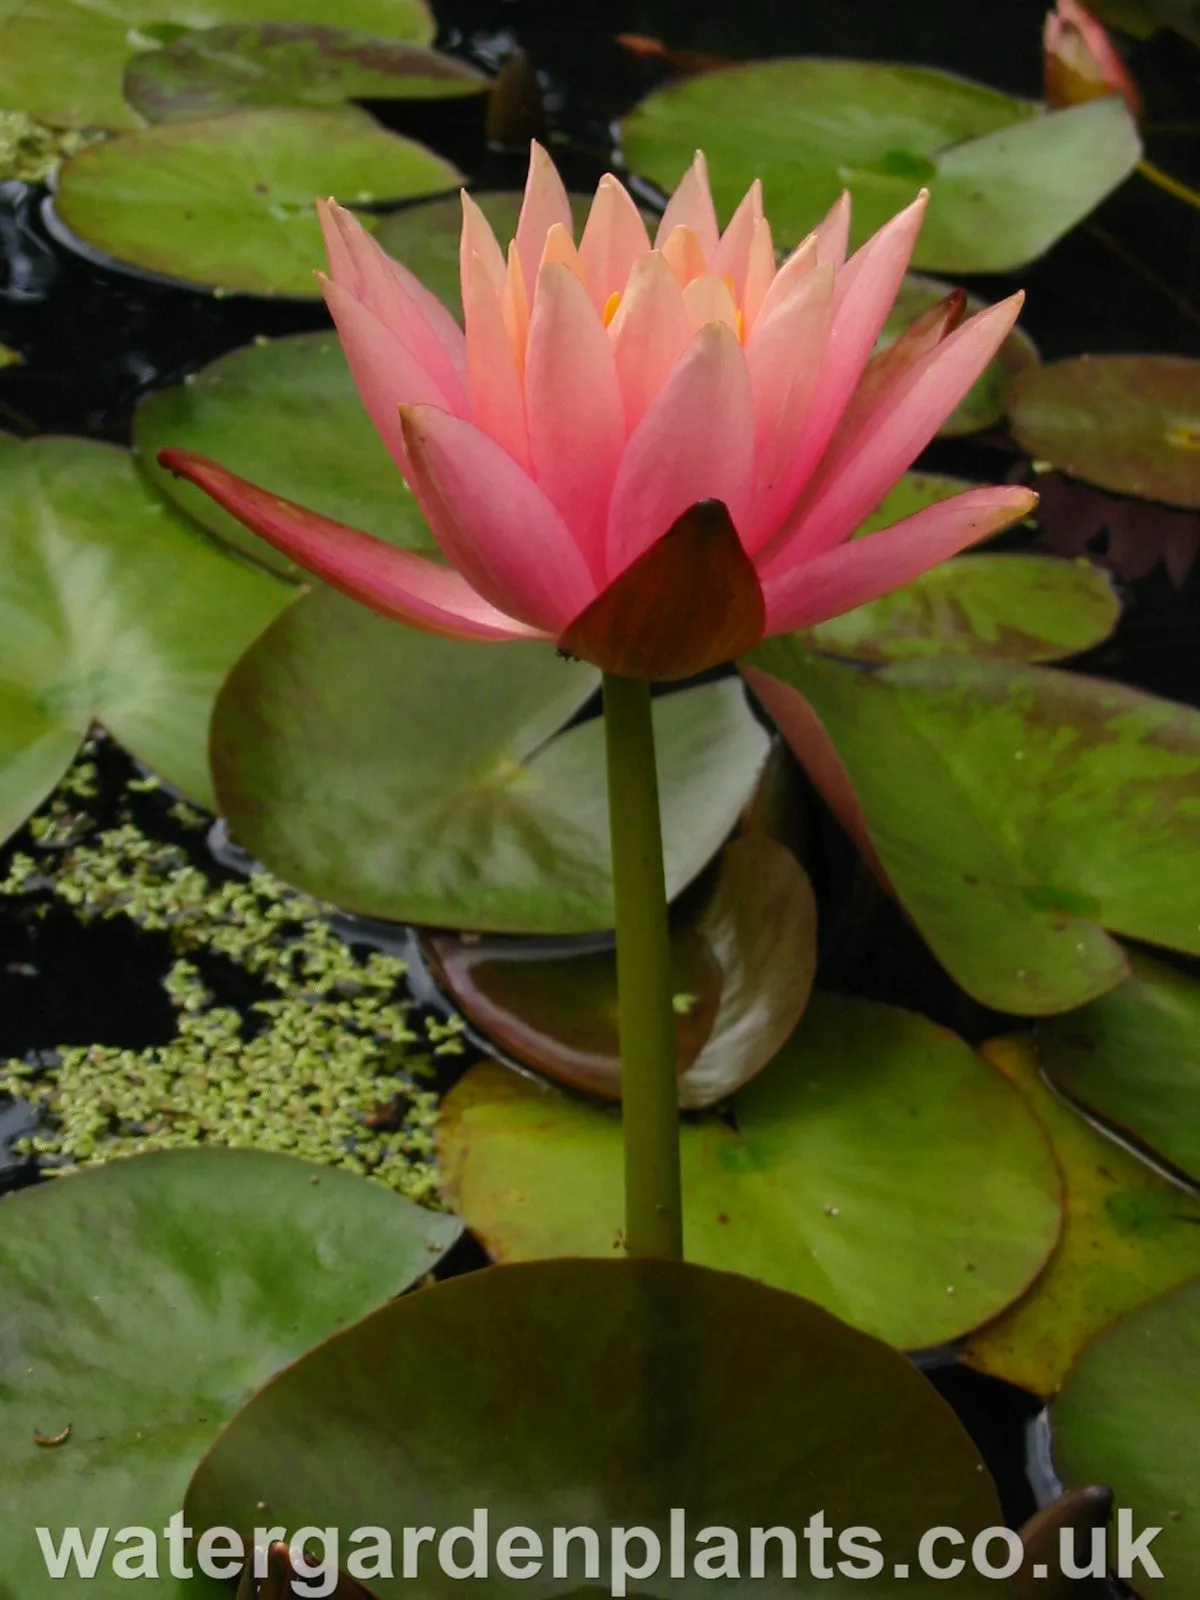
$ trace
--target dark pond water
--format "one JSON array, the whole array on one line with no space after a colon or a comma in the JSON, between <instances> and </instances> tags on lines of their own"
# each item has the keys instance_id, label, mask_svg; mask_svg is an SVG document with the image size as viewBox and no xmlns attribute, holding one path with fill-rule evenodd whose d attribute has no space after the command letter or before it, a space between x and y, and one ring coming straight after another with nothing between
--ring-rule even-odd
<instances>
[{"instance_id":1,"label":"dark pond water","mask_svg":"<svg viewBox=\"0 0 1200 1600\"><path fill-rule=\"evenodd\" d=\"M572 142L558 150L571 187L587 187L613 161L612 121L664 75L655 63L636 59L614 42L621 31L649 35L676 46L738 58L819 53L916 62L947 68L1021 95L1039 93L1042 0L906 0L612 0L436 0L443 45L491 67L522 46L539 72L551 125ZM23 350L27 364L0 379L0 428L22 433L61 431L126 442L132 410L140 398L253 338L324 326L324 310L308 305L214 298L107 270L64 252L45 228L43 190L0 184L0 340ZM1091 350L1200 353L1200 213L1136 177L1041 261L1010 279L980 279L969 286L992 298L1023 282L1029 293L1024 323L1048 358ZM4 1056L101 1038L139 1048L168 1038L173 1022L159 983L166 956L144 936L114 923L85 933L67 913L36 923L11 916L0 916L0 1051ZM1159 569L1125 586L1126 615L1118 636L1081 665L1192 703L1200 703L1195 644L1200 616L1200 562L1179 588ZM1193 186L1200 182L1195 106L1199 56L1170 34L1131 46L1130 61L1146 95L1148 155ZM999 1481L1010 1519L1022 1520L1034 1505L1024 1469L1025 1427L1037 1403L1007 1387L948 1366L930 1374L980 1443ZM978 1038L989 1021L962 1003L900 921L883 913L871 936L890 951L890 997L930 1012ZM488 186L515 186L523 180L524 160L488 151L481 126L452 107L418 106L389 112L390 125L433 143ZM999 480L1018 465L1012 446L999 434L934 445L927 464L968 477ZM15 1130L12 1109L0 1112L0 1139ZM119 778L122 756L105 754ZM466 1246L453 1265L472 1264Z\"/></svg>"}]
</instances>

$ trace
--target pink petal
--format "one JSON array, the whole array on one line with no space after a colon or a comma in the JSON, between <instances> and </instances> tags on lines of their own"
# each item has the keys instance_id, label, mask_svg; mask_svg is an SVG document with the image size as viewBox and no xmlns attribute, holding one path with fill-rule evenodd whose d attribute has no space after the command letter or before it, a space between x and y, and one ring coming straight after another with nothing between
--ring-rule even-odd
<instances>
[{"instance_id":1,"label":"pink petal","mask_svg":"<svg viewBox=\"0 0 1200 1600\"><path fill-rule=\"evenodd\" d=\"M709 260L709 271L718 278L728 277L732 280L734 297L739 303L743 300L751 248L757 226L763 219L762 189L761 180L755 179L734 214Z\"/></svg>"},{"instance_id":2,"label":"pink petal","mask_svg":"<svg viewBox=\"0 0 1200 1600\"><path fill-rule=\"evenodd\" d=\"M801 560L764 578L768 635L791 632L851 610L910 582L925 571L1029 513L1038 501L1035 493L1023 487L975 489L937 503L880 532L827 550L810 561Z\"/></svg>"},{"instance_id":3,"label":"pink petal","mask_svg":"<svg viewBox=\"0 0 1200 1600\"><path fill-rule=\"evenodd\" d=\"M818 247L815 235L809 235L807 239L791 253L769 282L756 317L756 322L767 318L794 293L798 285L818 264Z\"/></svg>"},{"instance_id":4,"label":"pink petal","mask_svg":"<svg viewBox=\"0 0 1200 1600\"><path fill-rule=\"evenodd\" d=\"M350 212L332 202L317 202L334 280L356 297L401 339L444 391L454 399L456 411L466 410L466 365L463 332L445 306L406 267L391 258Z\"/></svg>"},{"instance_id":5,"label":"pink petal","mask_svg":"<svg viewBox=\"0 0 1200 1600\"><path fill-rule=\"evenodd\" d=\"M660 249L676 227L685 225L696 235L706 261L713 255L719 242L719 230L708 178L706 162L702 152L697 151L691 165L667 203L656 234L655 247Z\"/></svg>"},{"instance_id":6,"label":"pink petal","mask_svg":"<svg viewBox=\"0 0 1200 1600\"><path fill-rule=\"evenodd\" d=\"M505 257L487 218L465 189L461 191L463 219L460 237L460 282L462 303L465 310L470 294L471 277L475 270L482 270L498 296L503 292L506 276Z\"/></svg>"},{"instance_id":7,"label":"pink petal","mask_svg":"<svg viewBox=\"0 0 1200 1600\"><path fill-rule=\"evenodd\" d=\"M556 225L562 225L570 235L574 230L569 198L553 161L541 145L532 140L529 172L515 237L524 275L527 293L532 303L536 280L549 232Z\"/></svg>"},{"instance_id":8,"label":"pink petal","mask_svg":"<svg viewBox=\"0 0 1200 1600\"><path fill-rule=\"evenodd\" d=\"M789 526L783 532L777 552L773 549L762 568L768 575L833 546L853 533L929 442L987 366L1015 323L1024 296L1019 294L980 313L950 335L880 395L858 429L827 458Z\"/></svg>"},{"instance_id":9,"label":"pink petal","mask_svg":"<svg viewBox=\"0 0 1200 1600\"><path fill-rule=\"evenodd\" d=\"M581 282L586 283L585 269L569 228L560 223L554 223L548 231L538 270L548 265L559 264L567 266Z\"/></svg>"},{"instance_id":10,"label":"pink petal","mask_svg":"<svg viewBox=\"0 0 1200 1600\"><path fill-rule=\"evenodd\" d=\"M707 272L706 255L697 236L691 228L685 225L680 225L671 231L659 248L662 256L674 272L681 288Z\"/></svg>"},{"instance_id":11,"label":"pink petal","mask_svg":"<svg viewBox=\"0 0 1200 1600\"><path fill-rule=\"evenodd\" d=\"M735 333L722 323L711 323L698 333L641 420L626 447L614 488L609 518L607 571L610 581L663 535L681 514L699 501L713 498L725 504L739 532L746 513L754 446L753 401L745 356Z\"/></svg>"},{"instance_id":12,"label":"pink petal","mask_svg":"<svg viewBox=\"0 0 1200 1600\"><path fill-rule=\"evenodd\" d=\"M610 495L626 437L623 405L613 350L600 317L581 281L563 264L550 264L540 271L528 345L525 390L530 450L536 479L570 529L599 585L604 576L604 539Z\"/></svg>"},{"instance_id":13,"label":"pink petal","mask_svg":"<svg viewBox=\"0 0 1200 1600\"><path fill-rule=\"evenodd\" d=\"M797 446L815 396L833 312L834 268L823 263L800 281L789 299L757 323L746 350L756 413L755 487L747 523L741 533L747 550L754 554L774 533L795 502L802 481L798 477Z\"/></svg>"},{"instance_id":14,"label":"pink petal","mask_svg":"<svg viewBox=\"0 0 1200 1600\"><path fill-rule=\"evenodd\" d=\"M721 322L736 331L737 327L737 309L728 285L721 279L708 274L690 281L683 292L684 304L692 331L697 332L710 322Z\"/></svg>"},{"instance_id":15,"label":"pink petal","mask_svg":"<svg viewBox=\"0 0 1200 1600\"><path fill-rule=\"evenodd\" d=\"M817 241L818 261L831 263L839 272L845 263L848 247L852 208L850 191L842 191L838 200L814 231Z\"/></svg>"},{"instance_id":16,"label":"pink petal","mask_svg":"<svg viewBox=\"0 0 1200 1600\"><path fill-rule=\"evenodd\" d=\"M636 205L622 184L610 174L606 174L599 182L581 239L579 253L591 297L598 310L603 310L611 294L624 291L635 263L650 253L650 243L646 228Z\"/></svg>"},{"instance_id":17,"label":"pink petal","mask_svg":"<svg viewBox=\"0 0 1200 1600\"><path fill-rule=\"evenodd\" d=\"M776 276L776 266L773 241L769 222L764 218L756 223L748 258L745 282L742 293L742 305L746 334L750 335L756 323L766 296Z\"/></svg>"},{"instance_id":18,"label":"pink petal","mask_svg":"<svg viewBox=\"0 0 1200 1600\"><path fill-rule=\"evenodd\" d=\"M691 329L678 280L660 252L654 252L636 265L609 329L624 404L627 434L631 434L691 341Z\"/></svg>"},{"instance_id":19,"label":"pink petal","mask_svg":"<svg viewBox=\"0 0 1200 1600\"><path fill-rule=\"evenodd\" d=\"M505 328L511 343L519 379L523 383L530 317L530 309L519 257L514 240L509 247L505 291L502 304L502 311Z\"/></svg>"},{"instance_id":20,"label":"pink petal","mask_svg":"<svg viewBox=\"0 0 1200 1600\"><path fill-rule=\"evenodd\" d=\"M500 444L521 467L528 470L530 463L523 385L517 355L505 321L503 305L484 272L476 263L470 274L466 312L466 348L474 423Z\"/></svg>"},{"instance_id":21,"label":"pink petal","mask_svg":"<svg viewBox=\"0 0 1200 1600\"><path fill-rule=\"evenodd\" d=\"M394 333L340 285L318 274L319 282L364 405L384 443L406 477L409 466L396 408L402 403L428 403L453 411L453 401Z\"/></svg>"},{"instance_id":22,"label":"pink petal","mask_svg":"<svg viewBox=\"0 0 1200 1600\"><path fill-rule=\"evenodd\" d=\"M256 534L332 587L383 615L435 634L466 639L491 640L549 637L497 610L475 592L459 572L324 517L239 478L213 462L185 451L161 451L159 461L167 470L190 480Z\"/></svg>"},{"instance_id":23,"label":"pink petal","mask_svg":"<svg viewBox=\"0 0 1200 1600\"><path fill-rule=\"evenodd\" d=\"M435 407L419 405L402 409L405 442L412 464L412 486L443 551L472 587L505 613L555 636L596 596L597 588L570 531L544 493L501 446L477 427Z\"/></svg>"}]
</instances>

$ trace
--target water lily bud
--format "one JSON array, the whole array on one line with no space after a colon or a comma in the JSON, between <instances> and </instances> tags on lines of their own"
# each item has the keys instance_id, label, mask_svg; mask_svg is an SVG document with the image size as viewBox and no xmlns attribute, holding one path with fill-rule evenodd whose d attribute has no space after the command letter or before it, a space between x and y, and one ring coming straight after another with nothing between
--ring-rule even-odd
<instances>
[{"instance_id":1,"label":"water lily bud","mask_svg":"<svg viewBox=\"0 0 1200 1600\"><path fill-rule=\"evenodd\" d=\"M1104 27L1078 0L1058 0L1056 9L1047 15L1044 30L1044 92L1047 105L1056 110L1113 94L1121 95L1135 119L1141 114L1141 103L1138 88Z\"/></svg>"}]
</instances>

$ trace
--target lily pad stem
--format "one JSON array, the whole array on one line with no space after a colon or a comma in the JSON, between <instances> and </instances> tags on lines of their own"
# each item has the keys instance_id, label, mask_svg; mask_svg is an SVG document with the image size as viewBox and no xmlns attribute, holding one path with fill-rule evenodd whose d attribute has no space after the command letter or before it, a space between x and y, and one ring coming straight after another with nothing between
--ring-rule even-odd
<instances>
[{"instance_id":1,"label":"lily pad stem","mask_svg":"<svg viewBox=\"0 0 1200 1600\"><path fill-rule=\"evenodd\" d=\"M675 1024L672 1002L668 915L649 683L605 672L603 686L617 943L617 969L625 1181L625 1246L628 1255L683 1259Z\"/></svg>"}]
</instances>

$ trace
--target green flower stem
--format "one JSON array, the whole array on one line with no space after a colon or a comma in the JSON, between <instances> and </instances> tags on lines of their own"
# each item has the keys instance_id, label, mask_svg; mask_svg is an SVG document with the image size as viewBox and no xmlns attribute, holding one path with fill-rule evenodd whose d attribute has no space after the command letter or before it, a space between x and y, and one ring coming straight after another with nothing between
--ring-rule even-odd
<instances>
[{"instance_id":1,"label":"green flower stem","mask_svg":"<svg viewBox=\"0 0 1200 1600\"><path fill-rule=\"evenodd\" d=\"M617 943L617 965L625 1183L625 1242L628 1255L683 1259L675 1024L672 1002L668 917L649 683L605 673L603 683Z\"/></svg>"}]
</instances>

